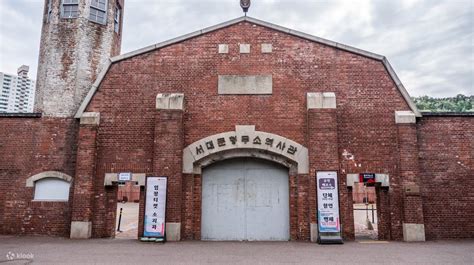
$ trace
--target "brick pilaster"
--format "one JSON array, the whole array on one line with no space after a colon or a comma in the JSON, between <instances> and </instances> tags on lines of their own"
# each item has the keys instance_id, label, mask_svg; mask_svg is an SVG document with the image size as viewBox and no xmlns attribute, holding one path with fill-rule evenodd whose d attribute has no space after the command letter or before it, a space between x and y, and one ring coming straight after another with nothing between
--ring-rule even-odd
<instances>
[{"instance_id":1,"label":"brick pilaster","mask_svg":"<svg viewBox=\"0 0 474 265\"><path fill-rule=\"evenodd\" d=\"M202 239L201 238L201 227L202 199L202 175L200 174L194 174L193 181L194 185L193 190L193 197L194 207L193 211L194 217L193 224L194 228L193 235L193 239L198 240Z\"/></svg>"},{"instance_id":2,"label":"brick pilaster","mask_svg":"<svg viewBox=\"0 0 474 265\"><path fill-rule=\"evenodd\" d=\"M390 199L388 189L379 186L375 188L376 196L376 204L378 224L377 223L378 231L378 240L392 240L391 236L390 209Z\"/></svg>"},{"instance_id":3,"label":"brick pilaster","mask_svg":"<svg viewBox=\"0 0 474 265\"><path fill-rule=\"evenodd\" d=\"M418 147L416 121L415 113L408 111L397 111L395 114L395 119L397 126L399 154L399 175L403 189L403 235L405 241L424 241L424 230L423 207L420 189L421 181L419 172Z\"/></svg>"},{"instance_id":4,"label":"brick pilaster","mask_svg":"<svg viewBox=\"0 0 474 265\"><path fill-rule=\"evenodd\" d=\"M99 113L85 112L80 120L80 125L78 137L78 145L76 161L76 168L74 182L74 192L72 206L71 230L70 237L73 238L90 238L92 230L93 198L94 200L94 187L93 178L95 174L96 152L96 142L100 118Z\"/></svg>"},{"instance_id":5,"label":"brick pilaster","mask_svg":"<svg viewBox=\"0 0 474 265\"><path fill-rule=\"evenodd\" d=\"M157 97L157 110L155 116L155 135L154 142L153 171L158 176L168 176L167 196L166 219L166 231L167 240L174 241L180 240L181 234L183 178L182 161L184 142L183 115L183 102L184 96L181 94L159 94Z\"/></svg>"},{"instance_id":6,"label":"brick pilaster","mask_svg":"<svg viewBox=\"0 0 474 265\"><path fill-rule=\"evenodd\" d=\"M352 207L352 205L348 205L347 192L345 188L345 179L339 173L338 139L337 130L337 119L336 98L334 93L308 93L307 97L308 117L308 146L310 170L309 205L309 222L317 225L317 184L315 180L317 171L338 171L339 189L340 221L345 233L347 224L352 222L345 222L346 213L349 206Z\"/></svg>"},{"instance_id":7,"label":"brick pilaster","mask_svg":"<svg viewBox=\"0 0 474 265\"><path fill-rule=\"evenodd\" d=\"M298 214L302 210L298 211L298 186L297 179L298 175L293 175L293 174L289 176L289 189L290 219L290 240L296 240L298 239L299 229L299 221Z\"/></svg>"},{"instance_id":8,"label":"brick pilaster","mask_svg":"<svg viewBox=\"0 0 474 265\"><path fill-rule=\"evenodd\" d=\"M182 205L182 232L183 230L182 237L184 239L193 239L194 221L195 220L194 215L194 204L195 206L194 197L194 174L183 174L183 182Z\"/></svg>"},{"instance_id":9,"label":"brick pilaster","mask_svg":"<svg viewBox=\"0 0 474 265\"><path fill-rule=\"evenodd\" d=\"M145 207L145 196L146 198L145 188L144 186L140 186L140 192L139 209L139 213L138 232L138 238L143 237L144 233L144 225Z\"/></svg>"}]
</instances>

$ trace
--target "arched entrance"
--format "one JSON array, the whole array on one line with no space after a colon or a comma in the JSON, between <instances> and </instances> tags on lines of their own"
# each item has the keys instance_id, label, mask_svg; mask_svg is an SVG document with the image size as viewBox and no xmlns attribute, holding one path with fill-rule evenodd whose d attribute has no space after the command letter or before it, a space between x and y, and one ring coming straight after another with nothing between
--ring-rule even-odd
<instances>
[{"instance_id":1,"label":"arched entrance","mask_svg":"<svg viewBox=\"0 0 474 265\"><path fill-rule=\"evenodd\" d=\"M308 210L308 199L297 194L307 193L309 168L308 149L302 145L290 139L274 134L255 130L255 125L237 125L236 130L208 136L189 145L183 150L184 210L184 226L182 230L185 238L208 240L283 240L303 238L309 238L309 224L307 218L303 213ZM262 204L267 197L266 210L258 209L257 205ZM267 212L268 218L263 214L251 212ZM227 231L235 226L237 230ZM276 227L266 227L270 224ZM273 219L278 220L272 224ZM232 212L235 207L239 208ZM250 207L252 203L256 206Z\"/></svg>"},{"instance_id":2,"label":"arched entrance","mask_svg":"<svg viewBox=\"0 0 474 265\"><path fill-rule=\"evenodd\" d=\"M202 174L202 205L201 240L238 240L285 241L290 239L289 222L289 178L288 169L276 163L256 158L233 158L213 164L203 169Z\"/></svg>"}]
</instances>

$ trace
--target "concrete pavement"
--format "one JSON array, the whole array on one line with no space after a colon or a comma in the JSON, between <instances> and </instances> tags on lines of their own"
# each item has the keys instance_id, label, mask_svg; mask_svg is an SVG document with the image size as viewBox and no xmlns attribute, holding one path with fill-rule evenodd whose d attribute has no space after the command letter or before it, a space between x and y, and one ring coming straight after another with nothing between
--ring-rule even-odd
<instances>
[{"instance_id":1,"label":"concrete pavement","mask_svg":"<svg viewBox=\"0 0 474 265\"><path fill-rule=\"evenodd\" d=\"M142 243L135 240L113 239L73 240L60 238L0 236L0 263L5 264L79 264L474 264L474 240L415 243L366 241L366 243L354 242L348 242L343 245L320 245L303 242L212 242L186 241L161 244L155 243ZM7 255L14 257L11 261L7 261ZM18 261L16 257L26 257Z\"/></svg>"},{"instance_id":2,"label":"concrete pavement","mask_svg":"<svg viewBox=\"0 0 474 265\"><path fill-rule=\"evenodd\" d=\"M121 207L122 209L122 215L121 226L120 228L121 232L116 232L116 239L138 239L138 227L139 203L128 202L126 203L118 203L117 207L116 222L116 226L118 226L118 221Z\"/></svg>"}]
</instances>

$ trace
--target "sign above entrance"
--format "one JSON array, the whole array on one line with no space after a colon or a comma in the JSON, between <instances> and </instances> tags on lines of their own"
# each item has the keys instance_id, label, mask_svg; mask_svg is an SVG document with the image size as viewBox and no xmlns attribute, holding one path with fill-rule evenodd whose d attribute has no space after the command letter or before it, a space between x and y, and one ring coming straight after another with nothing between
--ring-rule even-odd
<instances>
[{"instance_id":1,"label":"sign above entrance","mask_svg":"<svg viewBox=\"0 0 474 265\"><path fill-rule=\"evenodd\" d=\"M376 174L374 173L360 173L359 176L359 182L362 183L375 183L376 181Z\"/></svg>"},{"instance_id":2,"label":"sign above entrance","mask_svg":"<svg viewBox=\"0 0 474 265\"><path fill-rule=\"evenodd\" d=\"M381 187L389 188L390 186L390 177L388 174L384 174L374 173L375 177L374 182L376 183L380 183ZM353 187L354 183L358 183L362 182L360 176L361 178L361 173L347 173L346 176L346 183L347 187Z\"/></svg>"},{"instance_id":3,"label":"sign above entrance","mask_svg":"<svg viewBox=\"0 0 474 265\"><path fill-rule=\"evenodd\" d=\"M131 181L132 179L132 173L130 172L120 172L122 173L118 173L118 181L122 182L123 181Z\"/></svg>"},{"instance_id":4,"label":"sign above entrance","mask_svg":"<svg viewBox=\"0 0 474 265\"><path fill-rule=\"evenodd\" d=\"M297 166L297 170L299 174L307 174L309 170L308 167L308 152L307 148L287 138L274 134L259 131L255 131L255 126L236 126L236 131L227 132L213 135L197 141L186 147L183 151L183 173L201 173L196 171L194 163L206 158L207 156L225 151L238 150L240 157L245 156L245 150L250 154L250 150L261 150L267 153L279 155L289 161L294 162Z\"/></svg>"}]
</instances>

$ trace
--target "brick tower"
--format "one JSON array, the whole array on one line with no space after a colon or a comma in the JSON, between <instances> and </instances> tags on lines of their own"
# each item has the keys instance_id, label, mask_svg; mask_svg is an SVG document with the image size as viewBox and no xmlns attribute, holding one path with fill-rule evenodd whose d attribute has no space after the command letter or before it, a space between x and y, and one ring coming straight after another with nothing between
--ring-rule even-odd
<instances>
[{"instance_id":1,"label":"brick tower","mask_svg":"<svg viewBox=\"0 0 474 265\"><path fill-rule=\"evenodd\" d=\"M45 0L45 4L41 37L37 79L37 88L35 102L35 112L42 112L43 116L54 117L73 117L83 99L86 95L92 84L109 58L120 54L122 27L124 0Z\"/></svg>"}]
</instances>

